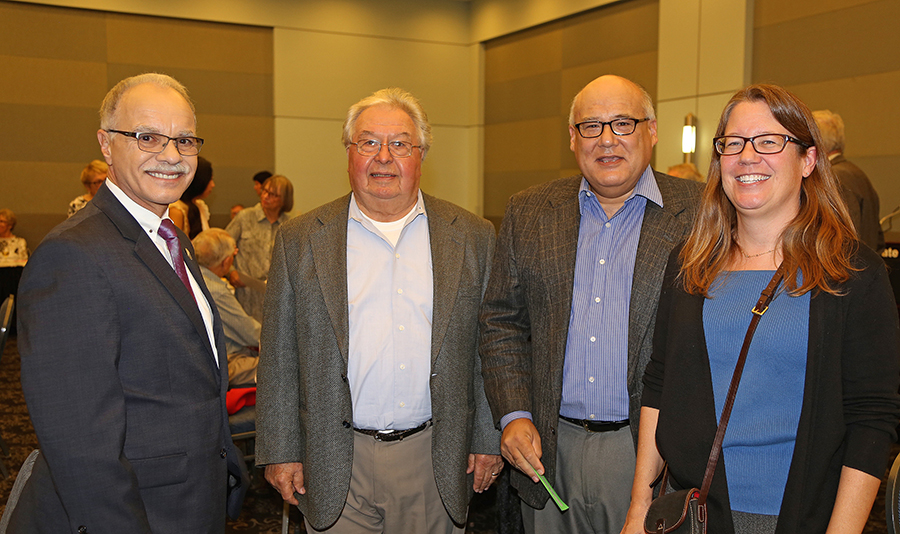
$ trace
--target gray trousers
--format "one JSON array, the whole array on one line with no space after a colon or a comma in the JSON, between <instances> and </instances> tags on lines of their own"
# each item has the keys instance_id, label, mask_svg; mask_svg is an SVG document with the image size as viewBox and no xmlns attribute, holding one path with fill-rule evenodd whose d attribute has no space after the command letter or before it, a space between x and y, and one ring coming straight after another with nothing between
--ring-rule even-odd
<instances>
[{"instance_id":1,"label":"gray trousers","mask_svg":"<svg viewBox=\"0 0 900 534\"><path fill-rule=\"evenodd\" d=\"M558 431L557 466L553 487L570 509L561 513L551 498L542 510L536 510L523 503L522 508L525 532L529 534L583 534L587 533L608 534L619 534L623 526L630 503L630 495L635 467L635 451L630 427L626 426L616 431L597 433L589 432L579 426L560 419Z\"/></svg>"},{"instance_id":2,"label":"gray trousers","mask_svg":"<svg viewBox=\"0 0 900 534\"><path fill-rule=\"evenodd\" d=\"M466 525L455 525L443 506L434 477L431 449L433 427L429 426L424 430L400 441L390 442L378 442L371 436L354 432L354 450L350 486L346 503L337 522L332 526L323 531L315 530L306 522L307 532L326 532L332 534L464 534Z\"/></svg>"}]
</instances>

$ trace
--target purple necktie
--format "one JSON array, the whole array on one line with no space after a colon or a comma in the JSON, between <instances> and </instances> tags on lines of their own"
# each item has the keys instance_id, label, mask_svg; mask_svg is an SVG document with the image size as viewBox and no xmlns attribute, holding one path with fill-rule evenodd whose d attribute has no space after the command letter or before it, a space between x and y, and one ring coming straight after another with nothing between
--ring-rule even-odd
<instances>
[{"instance_id":1,"label":"purple necktie","mask_svg":"<svg viewBox=\"0 0 900 534\"><path fill-rule=\"evenodd\" d=\"M190 283L181 251L180 241L179 241L174 223L168 219L163 219L158 230L159 235L164 239L171 256L175 272L179 277L193 298L196 300Z\"/></svg>"}]
</instances>

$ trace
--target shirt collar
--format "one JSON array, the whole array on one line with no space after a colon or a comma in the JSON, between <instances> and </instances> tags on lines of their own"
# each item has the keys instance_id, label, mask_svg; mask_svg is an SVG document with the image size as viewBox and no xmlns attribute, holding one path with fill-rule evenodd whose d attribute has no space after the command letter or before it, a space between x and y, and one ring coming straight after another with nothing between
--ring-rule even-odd
<instances>
[{"instance_id":1,"label":"shirt collar","mask_svg":"<svg viewBox=\"0 0 900 534\"><path fill-rule=\"evenodd\" d=\"M648 165L641 175L632 193L626 201L626 203L636 196L641 196L663 208L663 200L656 181L652 168ZM586 178L582 177L581 184L579 190L579 199L584 200L589 192L593 195L595 195L591 190L590 185Z\"/></svg>"},{"instance_id":2,"label":"shirt collar","mask_svg":"<svg viewBox=\"0 0 900 534\"><path fill-rule=\"evenodd\" d=\"M138 204L123 191L111 180L107 180L106 185L123 206L135 219L144 230L152 237L156 235L163 218L168 218L169 211L168 206L162 219L146 208Z\"/></svg>"},{"instance_id":3,"label":"shirt collar","mask_svg":"<svg viewBox=\"0 0 900 534\"><path fill-rule=\"evenodd\" d=\"M427 213L425 207L423 195L420 188L417 194L417 202L405 218L403 225L404 227L410 223L420 215L427 217ZM361 223L372 220L363 213L356 202L355 194L351 193L350 205L349 206L348 220L355 220Z\"/></svg>"}]
</instances>

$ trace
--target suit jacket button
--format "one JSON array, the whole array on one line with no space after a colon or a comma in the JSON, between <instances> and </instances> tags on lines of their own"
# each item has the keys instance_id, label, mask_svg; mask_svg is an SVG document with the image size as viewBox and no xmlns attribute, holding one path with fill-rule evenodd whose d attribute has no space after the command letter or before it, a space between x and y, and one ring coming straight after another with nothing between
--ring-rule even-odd
<instances>
[{"instance_id":1,"label":"suit jacket button","mask_svg":"<svg viewBox=\"0 0 900 534\"><path fill-rule=\"evenodd\" d=\"M86 526L79 526L77 530L78 533L81 534L88 534L88 531Z\"/></svg>"},{"instance_id":2,"label":"suit jacket button","mask_svg":"<svg viewBox=\"0 0 900 534\"><path fill-rule=\"evenodd\" d=\"M221 458L226 458L227 454L225 448L221 449L220 453L219 453Z\"/></svg>"},{"instance_id":3,"label":"suit jacket button","mask_svg":"<svg viewBox=\"0 0 900 534\"><path fill-rule=\"evenodd\" d=\"M348 378L347 380L347 375L343 374L341 376L342 381L347 382Z\"/></svg>"},{"instance_id":4,"label":"suit jacket button","mask_svg":"<svg viewBox=\"0 0 900 534\"><path fill-rule=\"evenodd\" d=\"M347 421L346 420L342 422L343 427L348 429L351 428L351 424Z\"/></svg>"}]
</instances>

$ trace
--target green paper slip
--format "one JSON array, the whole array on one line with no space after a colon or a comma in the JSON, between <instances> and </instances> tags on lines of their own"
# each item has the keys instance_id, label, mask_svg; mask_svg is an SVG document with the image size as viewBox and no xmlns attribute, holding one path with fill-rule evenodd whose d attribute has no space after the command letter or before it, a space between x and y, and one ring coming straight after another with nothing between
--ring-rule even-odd
<instances>
[{"instance_id":1,"label":"green paper slip","mask_svg":"<svg viewBox=\"0 0 900 534\"><path fill-rule=\"evenodd\" d=\"M535 468L529 464L529 466L538 477L545 488L549 493L551 497L558 507L562 513L563 512L569 509L569 505L565 504L544 476L537 472Z\"/></svg>"}]
</instances>

